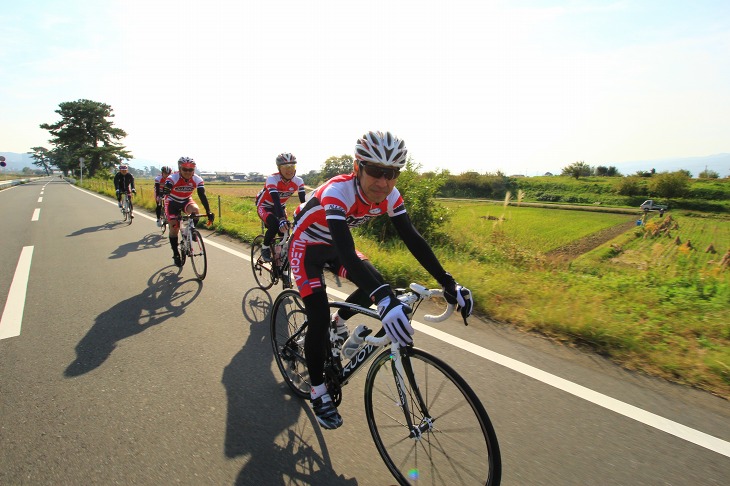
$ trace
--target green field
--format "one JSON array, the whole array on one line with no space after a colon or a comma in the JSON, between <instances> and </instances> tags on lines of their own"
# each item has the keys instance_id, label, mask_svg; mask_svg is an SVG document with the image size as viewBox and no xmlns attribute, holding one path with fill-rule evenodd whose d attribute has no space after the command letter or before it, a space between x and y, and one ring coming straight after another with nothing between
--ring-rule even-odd
<instances>
[{"instance_id":1,"label":"green field","mask_svg":"<svg viewBox=\"0 0 730 486\"><path fill-rule=\"evenodd\" d=\"M442 201L452 215L441 230L449 236L449 244L434 248L446 269L474 292L478 313L500 323L539 333L569 344L587 347L627 367L703 389L730 399L730 285L730 268L718 264L730 248L730 216L672 210L663 218L651 217L640 227L634 224L639 215L526 207L471 201ZM259 186L206 184L208 197L218 218L215 228L249 242L261 231L252 198ZM414 281L436 285L400 243L383 244L356 235L357 247L370 257L389 282L402 286ZM153 209L151 181L139 180L137 204ZM83 181L95 190L112 195L109 182ZM658 226L663 221L671 222L665 231ZM616 228L618 236L606 240ZM716 253L706 251L712 243Z\"/></svg>"}]
</instances>

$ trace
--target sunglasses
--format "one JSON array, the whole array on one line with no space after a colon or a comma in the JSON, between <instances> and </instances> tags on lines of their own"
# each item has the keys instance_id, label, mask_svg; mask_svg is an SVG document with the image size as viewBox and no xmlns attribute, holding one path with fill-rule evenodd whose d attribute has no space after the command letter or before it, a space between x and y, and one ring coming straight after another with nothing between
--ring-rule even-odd
<instances>
[{"instance_id":1,"label":"sunglasses","mask_svg":"<svg viewBox=\"0 0 730 486\"><path fill-rule=\"evenodd\" d=\"M181 168L180 171L183 172L192 172L195 170L192 168Z\"/></svg>"},{"instance_id":2,"label":"sunglasses","mask_svg":"<svg viewBox=\"0 0 730 486\"><path fill-rule=\"evenodd\" d=\"M360 166L368 176L378 179L384 176L386 180L393 180L398 178L400 174L400 169L394 168L385 168L377 166L371 166L363 162L360 162Z\"/></svg>"}]
</instances>

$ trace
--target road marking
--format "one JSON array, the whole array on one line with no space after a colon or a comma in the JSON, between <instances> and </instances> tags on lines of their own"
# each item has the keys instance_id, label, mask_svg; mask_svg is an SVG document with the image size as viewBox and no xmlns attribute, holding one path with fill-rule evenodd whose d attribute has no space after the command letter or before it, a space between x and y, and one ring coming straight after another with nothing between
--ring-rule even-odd
<instances>
[{"instance_id":1,"label":"road marking","mask_svg":"<svg viewBox=\"0 0 730 486\"><path fill-rule=\"evenodd\" d=\"M40 203L42 202L43 198L44 197L39 197L37 202Z\"/></svg>"},{"instance_id":2,"label":"road marking","mask_svg":"<svg viewBox=\"0 0 730 486\"><path fill-rule=\"evenodd\" d=\"M730 442L718 438L657 415L572 382L516 360L492 351L422 323L415 320L411 323L415 329L423 333L529 377L624 416L715 452L730 457ZM344 300L349 295L340 291L328 288L328 292L336 298Z\"/></svg>"},{"instance_id":3,"label":"road marking","mask_svg":"<svg viewBox=\"0 0 730 486\"><path fill-rule=\"evenodd\" d=\"M414 320L412 324L415 329L435 338L517 372L609 410L697 445L725 456L730 457L730 442L718 438L644 410L577 384L516 360L492 351ZM213 241L205 237L206 244L217 248L237 257L250 261L250 255L232 249ZM328 288L328 293L338 299L345 300L349 295L335 289ZM148 219L154 222L154 218L141 214ZM108 199L88 193L106 201Z\"/></svg>"},{"instance_id":4,"label":"road marking","mask_svg":"<svg viewBox=\"0 0 730 486\"><path fill-rule=\"evenodd\" d=\"M36 208L33 213L31 221L37 221L39 220L40 210L41 210L40 208Z\"/></svg>"},{"instance_id":5,"label":"road marking","mask_svg":"<svg viewBox=\"0 0 730 486\"><path fill-rule=\"evenodd\" d=\"M10 288L5 306L0 323L0 339L18 336L20 334L28 281L34 246L27 246L22 249L13 279Z\"/></svg>"}]
</instances>

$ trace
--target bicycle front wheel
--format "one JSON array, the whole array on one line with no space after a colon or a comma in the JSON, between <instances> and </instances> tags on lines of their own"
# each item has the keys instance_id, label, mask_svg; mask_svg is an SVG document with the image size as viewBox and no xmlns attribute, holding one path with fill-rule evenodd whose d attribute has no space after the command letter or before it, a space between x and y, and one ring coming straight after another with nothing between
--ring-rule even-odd
<instances>
[{"instance_id":1,"label":"bicycle front wheel","mask_svg":"<svg viewBox=\"0 0 730 486\"><path fill-rule=\"evenodd\" d=\"M311 384L305 358L304 343L306 332L306 315L303 302L298 291L289 288L280 293L274 302L271 315L270 326L271 341L276 363L286 383L296 396L309 399Z\"/></svg>"},{"instance_id":2,"label":"bicycle front wheel","mask_svg":"<svg viewBox=\"0 0 730 486\"><path fill-rule=\"evenodd\" d=\"M196 230L192 230L192 244L190 252L190 259L194 272L198 278L201 282L205 277L207 273L207 257L204 242L201 234Z\"/></svg>"},{"instance_id":3,"label":"bicycle front wheel","mask_svg":"<svg viewBox=\"0 0 730 486\"><path fill-rule=\"evenodd\" d=\"M272 261L266 262L262 257L261 252L264 236L259 234L254 240L251 246L251 264L254 277L260 288L266 290L272 287L275 281L273 265L274 265Z\"/></svg>"},{"instance_id":4,"label":"bicycle front wheel","mask_svg":"<svg viewBox=\"0 0 730 486\"><path fill-rule=\"evenodd\" d=\"M125 196L123 206L124 204L125 220L129 226L132 222L133 217L132 214L132 210L133 210L131 201L128 196Z\"/></svg>"},{"instance_id":5,"label":"bicycle front wheel","mask_svg":"<svg viewBox=\"0 0 730 486\"><path fill-rule=\"evenodd\" d=\"M369 369L365 386L365 408L368 425L378 450L388 468L400 484L499 485L501 478L501 460L496 434L486 411L474 392L455 371L441 360L419 349L413 348L406 351L402 359L405 376L401 381L405 387L400 395L396 380L397 371L389 349L379 355ZM405 399L408 411L401 404L401 395Z\"/></svg>"}]
</instances>

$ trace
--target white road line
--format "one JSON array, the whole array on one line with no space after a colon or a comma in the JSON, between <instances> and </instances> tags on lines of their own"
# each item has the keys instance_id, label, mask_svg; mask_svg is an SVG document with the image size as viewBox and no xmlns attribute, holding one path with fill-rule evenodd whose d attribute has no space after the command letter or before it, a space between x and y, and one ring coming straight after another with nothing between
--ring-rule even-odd
<instances>
[{"instance_id":1,"label":"white road line","mask_svg":"<svg viewBox=\"0 0 730 486\"><path fill-rule=\"evenodd\" d=\"M36 208L33 213L31 221L38 221L41 209L40 208Z\"/></svg>"},{"instance_id":2,"label":"white road line","mask_svg":"<svg viewBox=\"0 0 730 486\"><path fill-rule=\"evenodd\" d=\"M44 197L39 197L37 202L40 203L42 202L43 198Z\"/></svg>"},{"instance_id":3,"label":"white road line","mask_svg":"<svg viewBox=\"0 0 730 486\"><path fill-rule=\"evenodd\" d=\"M564 379L503 355L456 337L420 322L414 320L412 324L415 329L435 338L529 377L624 416L730 458L730 442L718 438L644 410ZM205 238L206 244L217 248L237 257L250 261L250 255L237 251ZM344 300L349 295L335 289L328 288L328 293L338 299ZM141 215L154 222L154 218L143 215Z\"/></svg>"},{"instance_id":4,"label":"white road line","mask_svg":"<svg viewBox=\"0 0 730 486\"><path fill-rule=\"evenodd\" d=\"M3 339L20 335L23 314L26 296L27 286L34 246L27 246L22 249L13 279L10 288L5 306L0 323L0 339Z\"/></svg>"}]
</instances>

